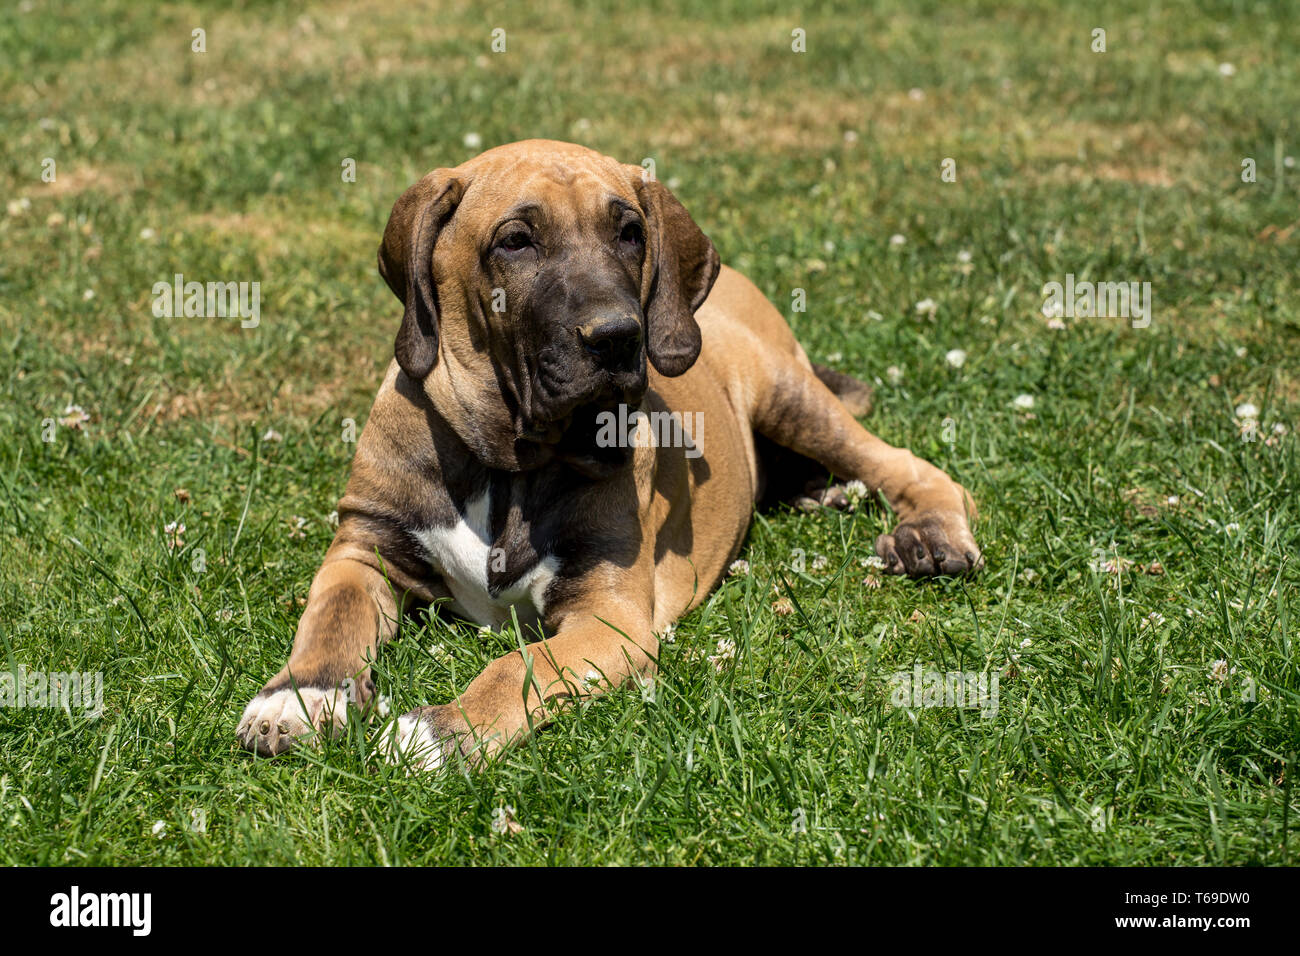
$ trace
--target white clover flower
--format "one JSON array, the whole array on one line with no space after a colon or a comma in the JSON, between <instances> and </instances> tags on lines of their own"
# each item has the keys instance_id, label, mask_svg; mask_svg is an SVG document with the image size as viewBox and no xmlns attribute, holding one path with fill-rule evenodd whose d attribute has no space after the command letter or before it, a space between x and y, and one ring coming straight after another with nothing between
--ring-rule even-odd
<instances>
[{"instance_id":1,"label":"white clover flower","mask_svg":"<svg viewBox=\"0 0 1300 956\"><path fill-rule=\"evenodd\" d=\"M860 480L855 479L848 482L844 485L844 491L851 504L855 505L860 502L867 496L868 492L867 486Z\"/></svg>"},{"instance_id":2,"label":"white clover flower","mask_svg":"<svg viewBox=\"0 0 1300 956\"><path fill-rule=\"evenodd\" d=\"M748 575L751 569L748 561L743 559L739 559L732 562L728 569L728 573L734 575Z\"/></svg>"},{"instance_id":3,"label":"white clover flower","mask_svg":"<svg viewBox=\"0 0 1300 956\"><path fill-rule=\"evenodd\" d=\"M822 570L827 566L828 560L826 556L821 554L817 554L813 556L812 566L813 570Z\"/></svg>"},{"instance_id":4,"label":"white clover flower","mask_svg":"<svg viewBox=\"0 0 1300 956\"><path fill-rule=\"evenodd\" d=\"M900 384L903 379L904 375L903 371L896 365L891 365L886 370L885 375L888 382L892 385L896 386Z\"/></svg>"},{"instance_id":5,"label":"white clover flower","mask_svg":"<svg viewBox=\"0 0 1300 956\"><path fill-rule=\"evenodd\" d=\"M948 366L954 369L960 369L964 364L968 355L963 349L954 349L947 352L945 356L945 361Z\"/></svg>"},{"instance_id":6,"label":"white clover flower","mask_svg":"<svg viewBox=\"0 0 1300 956\"><path fill-rule=\"evenodd\" d=\"M463 138L463 145L469 149L479 149L482 145L482 138L480 134L476 132L467 132Z\"/></svg>"},{"instance_id":7,"label":"white clover flower","mask_svg":"<svg viewBox=\"0 0 1300 956\"><path fill-rule=\"evenodd\" d=\"M966 264L972 262L972 253L966 250L962 250L957 253L957 260L959 263Z\"/></svg>"},{"instance_id":8,"label":"white clover flower","mask_svg":"<svg viewBox=\"0 0 1300 956\"><path fill-rule=\"evenodd\" d=\"M146 241L152 240L156 237L156 233L153 228L145 227L139 233L139 239Z\"/></svg>"},{"instance_id":9,"label":"white clover flower","mask_svg":"<svg viewBox=\"0 0 1300 956\"><path fill-rule=\"evenodd\" d=\"M1223 62L1218 65L1218 72L1225 77L1230 77L1236 74L1236 66L1229 62Z\"/></svg>"},{"instance_id":10,"label":"white clover flower","mask_svg":"<svg viewBox=\"0 0 1300 956\"><path fill-rule=\"evenodd\" d=\"M268 429L263 435L261 440L264 442L273 442L277 443L283 441L283 436L277 431L269 427Z\"/></svg>"},{"instance_id":11,"label":"white clover flower","mask_svg":"<svg viewBox=\"0 0 1300 956\"><path fill-rule=\"evenodd\" d=\"M1253 403L1244 403L1237 406L1235 410L1236 417L1240 419L1256 419L1259 413L1258 409Z\"/></svg>"},{"instance_id":12,"label":"white clover flower","mask_svg":"<svg viewBox=\"0 0 1300 956\"><path fill-rule=\"evenodd\" d=\"M1035 397L1027 393L1023 393L1016 396L1012 403L1015 408L1022 410L1029 410L1035 407Z\"/></svg>"},{"instance_id":13,"label":"white clover flower","mask_svg":"<svg viewBox=\"0 0 1300 956\"><path fill-rule=\"evenodd\" d=\"M29 198L24 197L16 200L12 200L7 203L7 212L9 216L16 217L21 215L31 208L31 202Z\"/></svg>"},{"instance_id":14,"label":"white clover flower","mask_svg":"<svg viewBox=\"0 0 1300 956\"><path fill-rule=\"evenodd\" d=\"M674 644L676 640L676 628L675 623L671 623L665 627L660 636L661 641L666 644Z\"/></svg>"},{"instance_id":15,"label":"white clover flower","mask_svg":"<svg viewBox=\"0 0 1300 956\"><path fill-rule=\"evenodd\" d=\"M1117 555L1112 558L1098 558L1089 563L1091 568L1094 572L1120 575L1134 563L1129 559Z\"/></svg>"},{"instance_id":16,"label":"white clover flower","mask_svg":"<svg viewBox=\"0 0 1300 956\"><path fill-rule=\"evenodd\" d=\"M1041 310L1043 315L1048 318L1061 318L1064 314L1062 304L1054 299L1045 303Z\"/></svg>"},{"instance_id":17,"label":"white clover flower","mask_svg":"<svg viewBox=\"0 0 1300 956\"><path fill-rule=\"evenodd\" d=\"M492 832L497 835L517 834L523 830L523 826L517 822L514 816L515 810L512 806L506 805L493 810L491 825Z\"/></svg>"},{"instance_id":18,"label":"white clover flower","mask_svg":"<svg viewBox=\"0 0 1300 956\"><path fill-rule=\"evenodd\" d=\"M925 99L925 93L920 87L914 87L909 90L908 95L909 99L918 102Z\"/></svg>"},{"instance_id":19,"label":"white clover flower","mask_svg":"<svg viewBox=\"0 0 1300 956\"><path fill-rule=\"evenodd\" d=\"M843 356L841 352L833 352L827 354L826 359L828 363L836 364L842 362Z\"/></svg>"},{"instance_id":20,"label":"white clover flower","mask_svg":"<svg viewBox=\"0 0 1300 956\"><path fill-rule=\"evenodd\" d=\"M78 405L70 404L65 407L63 415L58 421L59 426L70 428L74 430L81 430L85 423L89 421L90 416L85 409Z\"/></svg>"},{"instance_id":21,"label":"white clover flower","mask_svg":"<svg viewBox=\"0 0 1300 956\"><path fill-rule=\"evenodd\" d=\"M1240 525L1236 522L1231 522L1224 525L1223 528L1224 533L1230 535L1236 535L1240 530Z\"/></svg>"},{"instance_id":22,"label":"white clover flower","mask_svg":"<svg viewBox=\"0 0 1300 956\"><path fill-rule=\"evenodd\" d=\"M886 562L878 556L873 554L866 558L863 562L863 566L869 568L876 570L883 570L886 566Z\"/></svg>"},{"instance_id":23,"label":"white clover flower","mask_svg":"<svg viewBox=\"0 0 1300 956\"><path fill-rule=\"evenodd\" d=\"M152 825L151 834L156 838L161 839L165 837L167 828L167 825L165 821L159 820Z\"/></svg>"},{"instance_id":24,"label":"white clover flower","mask_svg":"<svg viewBox=\"0 0 1300 956\"><path fill-rule=\"evenodd\" d=\"M182 537L186 530L186 526L182 523L176 521L172 521L164 526L164 534L166 538L169 549L174 551L184 546L184 542Z\"/></svg>"},{"instance_id":25,"label":"white clover flower","mask_svg":"<svg viewBox=\"0 0 1300 956\"><path fill-rule=\"evenodd\" d=\"M1212 663L1209 677L1211 681L1218 683L1223 683L1227 681L1230 673L1227 661L1224 659L1218 659Z\"/></svg>"},{"instance_id":26,"label":"white clover flower","mask_svg":"<svg viewBox=\"0 0 1300 956\"><path fill-rule=\"evenodd\" d=\"M868 310L866 313L866 318L878 322L883 321L884 316L879 311L873 310Z\"/></svg>"},{"instance_id":27,"label":"white clover flower","mask_svg":"<svg viewBox=\"0 0 1300 956\"><path fill-rule=\"evenodd\" d=\"M1032 644L1032 639L1027 637L1020 642L1019 647L1023 649L1030 647Z\"/></svg>"},{"instance_id":28,"label":"white clover flower","mask_svg":"<svg viewBox=\"0 0 1300 956\"><path fill-rule=\"evenodd\" d=\"M1059 318L1053 318L1048 321L1047 326L1048 329L1054 331L1064 331L1067 327L1064 321Z\"/></svg>"},{"instance_id":29,"label":"white clover flower","mask_svg":"<svg viewBox=\"0 0 1300 956\"><path fill-rule=\"evenodd\" d=\"M892 246L902 246L907 242L906 237L901 234L892 234L889 240L889 244Z\"/></svg>"},{"instance_id":30,"label":"white clover flower","mask_svg":"<svg viewBox=\"0 0 1300 956\"><path fill-rule=\"evenodd\" d=\"M1247 347L1242 346L1235 349L1234 354L1239 358L1245 358L1248 353Z\"/></svg>"},{"instance_id":31,"label":"white clover flower","mask_svg":"<svg viewBox=\"0 0 1300 956\"><path fill-rule=\"evenodd\" d=\"M82 296L83 300L88 301L95 299L95 293L93 289L86 288L83 292Z\"/></svg>"},{"instance_id":32,"label":"white clover flower","mask_svg":"<svg viewBox=\"0 0 1300 956\"><path fill-rule=\"evenodd\" d=\"M915 304L915 311L919 314L932 316L936 314L937 310L937 304L931 298L925 298Z\"/></svg>"},{"instance_id":33,"label":"white clover flower","mask_svg":"<svg viewBox=\"0 0 1300 956\"><path fill-rule=\"evenodd\" d=\"M853 130L846 130L843 134L844 142L851 144L857 142L859 138L859 134Z\"/></svg>"},{"instance_id":34,"label":"white clover flower","mask_svg":"<svg viewBox=\"0 0 1300 956\"><path fill-rule=\"evenodd\" d=\"M725 669L728 664L734 662L736 651L736 645L731 639L719 639L716 647L717 653L708 657L709 662L713 665L716 671L720 673Z\"/></svg>"}]
</instances>

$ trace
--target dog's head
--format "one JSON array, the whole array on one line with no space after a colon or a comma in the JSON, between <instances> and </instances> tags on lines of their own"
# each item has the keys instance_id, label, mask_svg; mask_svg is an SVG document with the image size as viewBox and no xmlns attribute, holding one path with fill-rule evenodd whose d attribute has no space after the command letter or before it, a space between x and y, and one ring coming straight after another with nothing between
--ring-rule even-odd
<instances>
[{"instance_id":1,"label":"dog's head","mask_svg":"<svg viewBox=\"0 0 1300 956\"><path fill-rule=\"evenodd\" d=\"M647 388L647 361L663 376L685 373L698 357L702 337L692 313L703 303L719 271L716 249L672 194L638 166L626 165L577 145L535 140L498 147L456 168L435 170L404 192L393 208L379 252L379 271L405 308L394 351L404 374L422 387L440 413L481 460L495 468L520 471L560 457L595 475L623 463L622 450L595 448L596 415L624 403L635 407Z\"/></svg>"}]
</instances>

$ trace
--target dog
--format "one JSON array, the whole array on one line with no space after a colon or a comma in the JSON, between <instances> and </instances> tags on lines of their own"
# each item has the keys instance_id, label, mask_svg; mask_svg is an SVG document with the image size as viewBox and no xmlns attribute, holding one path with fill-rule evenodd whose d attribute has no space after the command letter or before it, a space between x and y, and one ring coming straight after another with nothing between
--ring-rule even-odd
<instances>
[{"instance_id":1,"label":"dog","mask_svg":"<svg viewBox=\"0 0 1300 956\"><path fill-rule=\"evenodd\" d=\"M394 205L379 248L379 272L404 307L389 368L358 443L335 537L313 582L287 664L249 703L236 730L243 747L269 757L308 737L344 726L348 707L367 713L376 695L369 664L408 612L433 605L494 629L515 618L540 639L491 662L453 702L416 709L396 720L381 747L411 769L435 770L460 753L477 766L569 705L654 673L661 633L713 591L736 558L769 478L811 474L810 468L882 495L900 523L874 543L887 572L919 576L972 574L983 562L969 525L976 511L970 494L937 467L872 435L855 419L866 411L870 389L853 378L813 366L780 313L750 281L721 264L714 246L671 192L643 170L577 145L532 139L494 148L455 168L434 170L407 190Z\"/></svg>"}]
</instances>

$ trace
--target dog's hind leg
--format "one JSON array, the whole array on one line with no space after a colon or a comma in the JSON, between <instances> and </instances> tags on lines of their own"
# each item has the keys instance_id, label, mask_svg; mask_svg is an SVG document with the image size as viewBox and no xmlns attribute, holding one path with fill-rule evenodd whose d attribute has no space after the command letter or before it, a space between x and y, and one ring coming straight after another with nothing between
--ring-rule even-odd
<instances>
[{"instance_id":1,"label":"dog's hind leg","mask_svg":"<svg viewBox=\"0 0 1300 956\"><path fill-rule=\"evenodd\" d=\"M785 503L805 512L827 507L845 510L851 508L851 500L842 483L819 462L796 452L760 434L755 435L755 445L763 484L758 506L765 508ZM872 409L873 392L871 386L851 376L815 363L812 367L817 376L856 418L866 417Z\"/></svg>"},{"instance_id":2,"label":"dog's hind leg","mask_svg":"<svg viewBox=\"0 0 1300 956\"><path fill-rule=\"evenodd\" d=\"M890 572L921 576L966 573L979 567L982 559L967 520L974 515L974 503L968 493L940 469L904 449L891 446L863 428L817 373L798 362L785 362L773 368L769 379L757 395L751 413L754 431L795 452L821 463L835 476L863 481L870 492L880 491L901 520L896 530L877 539L876 550Z\"/></svg>"},{"instance_id":3,"label":"dog's hind leg","mask_svg":"<svg viewBox=\"0 0 1300 956\"><path fill-rule=\"evenodd\" d=\"M814 363L812 367L817 377L844 405L853 417L860 418L868 416L873 409L873 390L871 386L848 374Z\"/></svg>"}]
</instances>

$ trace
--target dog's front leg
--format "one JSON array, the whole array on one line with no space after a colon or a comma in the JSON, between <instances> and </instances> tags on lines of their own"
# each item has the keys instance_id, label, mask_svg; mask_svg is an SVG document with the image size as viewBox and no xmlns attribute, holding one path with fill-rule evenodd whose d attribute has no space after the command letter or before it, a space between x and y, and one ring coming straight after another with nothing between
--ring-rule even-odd
<instances>
[{"instance_id":1,"label":"dog's front leg","mask_svg":"<svg viewBox=\"0 0 1300 956\"><path fill-rule=\"evenodd\" d=\"M494 660L474 679L459 698L448 704L419 708L399 718L382 747L392 761L404 761L412 768L432 771L442 766L457 748L476 765L551 720L565 705L603 693L634 679L647 680L656 667L659 643L652 630L649 572L644 595L629 597L607 587L591 589L562 614L555 635Z\"/></svg>"},{"instance_id":2,"label":"dog's front leg","mask_svg":"<svg viewBox=\"0 0 1300 956\"><path fill-rule=\"evenodd\" d=\"M398 601L383 573L353 548L334 546L314 579L287 664L254 698L243 713L236 734L244 747L267 756L282 753L300 738L345 725L347 706L367 707L374 692L369 663L377 646L395 633L399 612Z\"/></svg>"}]
</instances>

